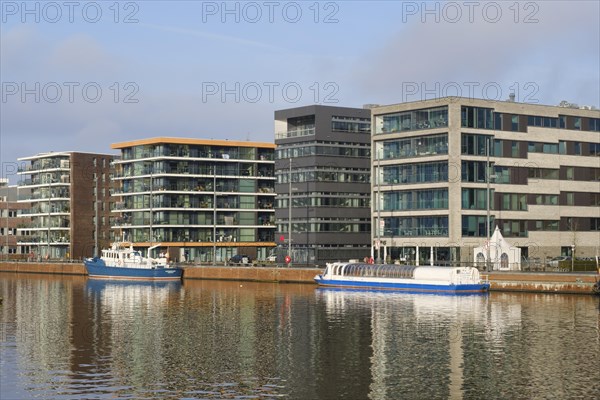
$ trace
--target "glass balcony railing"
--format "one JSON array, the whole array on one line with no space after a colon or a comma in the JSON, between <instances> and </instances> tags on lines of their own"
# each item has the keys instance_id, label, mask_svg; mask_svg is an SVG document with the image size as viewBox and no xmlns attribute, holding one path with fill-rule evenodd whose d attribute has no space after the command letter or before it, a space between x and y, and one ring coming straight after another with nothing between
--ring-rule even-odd
<instances>
[{"instance_id":1,"label":"glass balcony railing","mask_svg":"<svg viewBox=\"0 0 600 400\"><path fill-rule=\"evenodd\" d=\"M288 130L284 132L280 132L276 133L276 139L281 139L306 136L315 135L315 130L314 126L309 128L308 128Z\"/></svg>"}]
</instances>

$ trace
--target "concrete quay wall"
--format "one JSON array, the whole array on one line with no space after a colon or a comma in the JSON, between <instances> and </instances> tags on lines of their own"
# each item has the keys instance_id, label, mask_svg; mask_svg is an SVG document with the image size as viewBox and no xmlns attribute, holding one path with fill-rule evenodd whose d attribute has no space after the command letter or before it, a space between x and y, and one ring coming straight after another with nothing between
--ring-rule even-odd
<instances>
[{"instance_id":1,"label":"concrete quay wall","mask_svg":"<svg viewBox=\"0 0 600 400\"><path fill-rule=\"evenodd\" d=\"M248 281L304 283L310 283L315 284L314 277L322 270L314 268L308 268L304 269L298 268L251 267L209 267L204 266L200 267L184 267L183 279L202 279L225 280Z\"/></svg>"},{"instance_id":2,"label":"concrete quay wall","mask_svg":"<svg viewBox=\"0 0 600 400\"><path fill-rule=\"evenodd\" d=\"M490 282L490 291L504 291L551 293L593 294L593 286L599 278L597 274L520 272L492 272L487 275ZM314 276L322 270L311 268L242 267L202 266L185 266L183 280L219 280L242 281L269 282L314 284ZM72 275L88 275L82 263L60 263L10 262L0 261L0 272Z\"/></svg>"},{"instance_id":3,"label":"concrete quay wall","mask_svg":"<svg viewBox=\"0 0 600 400\"><path fill-rule=\"evenodd\" d=\"M0 264L0 272L28 273L45 274L74 275L88 275L83 263L68 263L50 262L46 263L28 262L8 262L2 261Z\"/></svg>"},{"instance_id":4,"label":"concrete quay wall","mask_svg":"<svg viewBox=\"0 0 600 400\"><path fill-rule=\"evenodd\" d=\"M494 272L489 274L490 290L495 291L507 291L549 293L594 294L593 287L597 280L600 279L597 274L559 273L539 273L517 272Z\"/></svg>"}]
</instances>

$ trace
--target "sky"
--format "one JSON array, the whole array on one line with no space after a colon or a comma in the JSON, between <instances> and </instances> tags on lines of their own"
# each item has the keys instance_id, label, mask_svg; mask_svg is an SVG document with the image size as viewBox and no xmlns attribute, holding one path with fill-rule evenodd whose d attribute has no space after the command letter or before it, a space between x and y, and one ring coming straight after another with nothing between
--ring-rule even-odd
<instances>
[{"instance_id":1,"label":"sky","mask_svg":"<svg viewBox=\"0 0 600 400\"><path fill-rule=\"evenodd\" d=\"M0 154L3 176L16 183L17 158L49 151L77 151L111 153L110 143L160 136L273 142L274 136L273 111L317 103L336 106L361 107L366 104L391 104L451 95L504 100L513 92L519 102L555 105L564 100L581 105L600 107L600 1L577 1L418 2L406 1L273 1L239 2L205 1L0 1Z\"/></svg>"}]
</instances>

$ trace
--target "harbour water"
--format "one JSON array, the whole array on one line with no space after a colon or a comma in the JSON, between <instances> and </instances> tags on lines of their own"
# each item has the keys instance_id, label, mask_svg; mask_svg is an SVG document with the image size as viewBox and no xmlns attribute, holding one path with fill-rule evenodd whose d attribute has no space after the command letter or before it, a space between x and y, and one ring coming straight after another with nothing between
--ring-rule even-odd
<instances>
[{"instance_id":1,"label":"harbour water","mask_svg":"<svg viewBox=\"0 0 600 400\"><path fill-rule=\"evenodd\" d=\"M600 394L600 299L594 296L511 293L491 293L487 295L452 296L322 289L306 285L211 281L187 281L183 283L132 283L95 281L82 277L0 273L0 297L5 298L0 308L0 399L5 399L214 398L366 399L597 398Z\"/></svg>"}]
</instances>

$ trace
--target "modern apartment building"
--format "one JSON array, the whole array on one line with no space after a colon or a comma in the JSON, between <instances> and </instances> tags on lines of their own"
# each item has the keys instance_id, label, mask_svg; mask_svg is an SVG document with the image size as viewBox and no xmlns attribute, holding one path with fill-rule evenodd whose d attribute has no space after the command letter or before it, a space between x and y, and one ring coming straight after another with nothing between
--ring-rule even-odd
<instances>
[{"instance_id":1,"label":"modern apartment building","mask_svg":"<svg viewBox=\"0 0 600 400\"><path fill-rule=\"evenodd\" d=\"M19 239L18 246L29 246L34 256L46 259L80 259L98 254L99 249L108 246L111 241L110 228L110 208L111 166L114 156L109 154L101 154L77 152L49 152L17 159L27 165L17 171L23 177L18 183L20 189L27 190L25 194L20 194L19 202L30 203L30 208L21 211L21 215L29 217L31 222L23 224L19 230L21 234L28 232Z\"/></svg>"},{"instance_id":2,"label":"modern apartment building","mask_svg":"<svg viewBox=\"0 0 600 400\"><path fill-rule=\"evenodd\" d=\"M314 105L275 111L276 152L275 171L277 179L275 187L277 194L276 210L278 253L291 256L292 264L322 265L326 262L353 259L362 259L370 254L370 199L371 195L370 174L370 110L351 108Z\"/></svg>"},{"instance_id":3,"label":"modern apartment building","mask_svg":"<svg viewBox=\"0 0 600 400\"><path fill-rule=\"evenodd\" d=\"M113 227L137 248L146 248L159 244L161 251L168 251L172 258L181 261L210 262L222 262L237 254L248 256L252 259L265 259L274 247L275 218L274 213L274 144L270 143L159 137L113 144L111 148L121 150L121 159L115 162L116 172L116 195L120 201L115 205Z\"/></svg>"},{"instance_id":4,"label":"modern apartment building","mask_svg":"<svg viewBox=\"0 0 600 400\"><path fill-rule=\"evenodd\" d=\"M18 228L30 221L26 218L19 216L21 212L29 207L29 203L22 203L18 202L18 190L17 186L9 185L8 179L0 179L0 259L19 259L26 258L29 253L29 246L18 246L17 239L24 233L18 233Z\"/></svg>"},{"instance_id":5,"label":"modern apartment building","mask_svg":"<svg viewBox=\"0 0 600 400\"><path fill-rule=\"evenodd\" d=\"M373 225L380 228L373 232L373 244L391 260L404 259L422 264L445 261L473 261L473 249L483 244L497 226L510 244L521 248L523 257L549 257L561 255L592 256L598 254L600 243L600 111L594 110L516 103L511 101L492 101L452 97L377 107L372 110L373 180ZM488 189L490 202L488 211Z\"/></svg>"}]
</instances>

